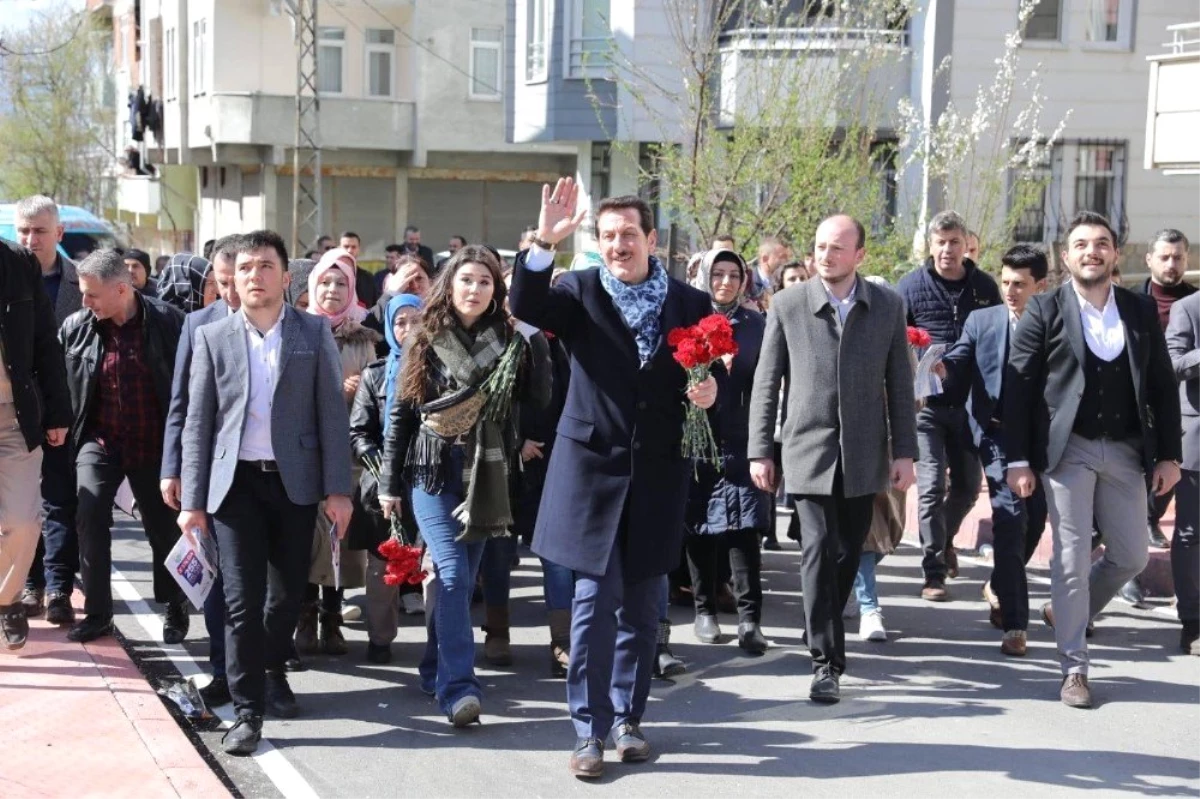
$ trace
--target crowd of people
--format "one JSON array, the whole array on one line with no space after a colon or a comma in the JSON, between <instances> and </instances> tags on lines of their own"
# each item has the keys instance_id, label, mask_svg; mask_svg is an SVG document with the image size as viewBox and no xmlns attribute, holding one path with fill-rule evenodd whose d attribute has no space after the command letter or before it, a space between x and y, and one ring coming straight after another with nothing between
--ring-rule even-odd
<instances>
[{"instance_id":1,"label":"crowd of people","mask_svg":"<svg viewBox=\"0 0 1200 799\"><path fill-rule=\"evenodd\" d=\"M1121 238L1104 216L1081 212L1066 229L1063 284L1050 288L1050 257L1038 247L1014 245L999 258L998 281L977 262L979 241L956 212L940 212L928 225L929 256L893 285L859 273L869 241L861 221L839 214L823 220L800 258L782 237L764 238L751 265L726 236L690 260L682 281L660 260L652 209L638 197L605 198L595 210L597 251L578 270L555 269L557 247L574 235L588 213L571 178L543 188L540 211L511 266L492 248L456 236L441 263L410 226L378 275L359 267L361 237L350 231L292 260L276 232L235 233L152 268L147 252L99 250L75 264L57 251L62 229L53 200L33 196L16 204L17 243L0 245L0 624L6 649L24 646L29 618L42 616L82 643L113 633L111 558L114 497L127 481L153 554L154 599L163 606L163 642L178 645L190 634L187 598L164 564L179 538L215 540L220 572L203 608L212 678L201 691L209 705L233 704L237 719L222 741L229 754L255 752L265 716L292 718L301 710L287 678L313 655L347 656L344 622L365 616L368 662L389 664L401 614L424 615L428 642L419 667L420 685L457 729L479 721L484 689L476 674L472 598L484 603L484 659L510 666L510 575L522 539L542 563L549 668L564 679L575 737L568 768L581 779L601 776L610 735L620 761L645 761L651 749L642 728L651 681L687 670L670 649L669 603L690 602L700 642L723 640L718 614L737 615L737 645L751 657L771 647L763 631L762 549L779 549L777 499L791 509L788 536L799 542L803 613L802 625L812 661L811 700L839 702L850 618L866 642L889 638L874 572L903 536L905 492L917 485L924 601L945 602L958 568L954 537L985 481L993 510L994 568L983 589L1004 657L1024 657L1030 613L1026 566L1050 523L1052 599L1039 613L1056 634L1065 705L1092 707L1087 639L1094 619L1114 597L1135 595L1149 546L1168 546L1158 525L1178 482L1171 559L1183 651L1200 655L1200 484L1200 294L1186 282L1188 238L1173 229L1156 234L1146 259L1151 278L1134 292L1114 285ZM736 347L695 380L673 359L669 336L717 314L728 321ZM713 462L684 460L681 441L689 404L705 412L719 456ZM938 391L917 391L913 331L946 350L935 361ZM420 565L399 581L382 546L420 546ZM71 603L77 572L85 592L81 619ZM364 607L346 602L346 589L365 589Z\"/></svg>"}]
</instances>

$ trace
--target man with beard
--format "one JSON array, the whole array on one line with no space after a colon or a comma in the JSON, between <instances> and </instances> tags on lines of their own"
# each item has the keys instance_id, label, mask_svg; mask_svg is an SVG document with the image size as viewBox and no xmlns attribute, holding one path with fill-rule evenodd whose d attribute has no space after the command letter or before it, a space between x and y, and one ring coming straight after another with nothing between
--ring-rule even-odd
<instances>
[{"instance_id":1,"label":"man with beard","mask_svg":"<svg viewBox=\"0 0 1200 799\"><path fill-rule=\"evenodd\" d=\"M1039 477L1044 480L1053 534L1051 603L1042 608L1043 620L1054 629L1063 676L1059 699L1072 708L1091 708L1093 703L1088 679L1089 655L1085 636L1089 624L1125 582L1142 571L1149 557L1141 528L1148 488L1161 497L1180 480L1181 416L1175 375L1153 303L1111 283L1111 272L1119 257L1118 237L1106 217L1083 211L1068 225L1064 258L1072 279L1053 292L1031 298L1013 339L1004 386L1008 396L1024 400L1004 403L1002 423L1009 438L1007 482L1017 497L1030 498ZM1105 548L1099 560L1092 566L1092 524L1103 532Z\"/></svg>"},{"instance_id":2,"label":"man with beard","mask_svg":"<svg viewBox=\"0 0 1200 799\"><path fill-rule=\"evenodd\" d=\"M1197 289L1183 280L1188 268L1189 241L1181 231L1169 228L1158 231L1151 242L1150 250L1144 258L1151 275L1142 286L1142 292L1152 298L1156 304L1160 326L1165 331L1169 321L1171 307L1178 300L1195 293ZM1173 491L1161 497L1151 497L1148 520L1148 535L1151 546L1167 549L1169 544L1160 527L1160 521L1173 496ZM1136 603L1142 598L1141 591L1136 582L1131 582L1122 592L1122 598Z\"/></svg>"}]
</instances>

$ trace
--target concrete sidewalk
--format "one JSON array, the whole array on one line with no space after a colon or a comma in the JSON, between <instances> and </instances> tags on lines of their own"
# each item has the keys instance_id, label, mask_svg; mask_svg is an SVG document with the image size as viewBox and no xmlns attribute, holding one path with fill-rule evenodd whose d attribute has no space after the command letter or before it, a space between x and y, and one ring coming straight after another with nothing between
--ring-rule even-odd
<instances>
[{"instance_id":1,"label":"concrete sidewalk","mask_svg":"<svg viewBox=\"0 0 1200 799\"><path fill-rule=\"evenodd\" d=\"M65 640L65 630L32 619L28 645L16 653L0 650L0 729L6 731L0 757L0 797L138 797L144 799L187 797L210 799L231 795L181 729L116 638L108 637L84 646ZM82 619L82 596L75 594L76 609Z\"/></svg>"}]
</instances>

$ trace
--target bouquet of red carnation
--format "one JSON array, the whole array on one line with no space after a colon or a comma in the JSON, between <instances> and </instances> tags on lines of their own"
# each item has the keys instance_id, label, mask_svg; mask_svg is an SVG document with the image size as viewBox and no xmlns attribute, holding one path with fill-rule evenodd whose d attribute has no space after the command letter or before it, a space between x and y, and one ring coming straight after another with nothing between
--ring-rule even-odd
<instances>
[{"instance_id":1,"label":"bouquet of red carnation","mask_svg":"<svg viewBox=\"0 0 1200 799\"><path fill-rule=\"evenodd\" d=\"M376 549L387 561L384 576L385 584L392 586L421 584L427 573L420 568L421 548L407 545L395 537L390 537Z\"/></svg>"},{"instance_id":2,"label":"bouquet of red carnation","mask_svg":"<svg viewBox=\"0 0 1200 799\"><path fill-rule=\"evenodd\" d=\"M910 347L917 349L927 347L932 343L932 339L929 333L924 329L912 326L907 326L907 337Z\"/></svg>"},{"instance_id":3,"label":"bouquet of red carnation","mask_svg":"<svg viewBox=\"0 0 1200 799\"><path fill-rule=\"evenodd\" d=\"M689 390L709 377L711 364L726 355L736 355L738 348L733 336L733 327L724 314L711 314L692 327L674 329L668 334L667 343L674 350L673 357L687 372ZM719 469L720 454L705 411L688 401L685 404L685 418L682 451L683 457L692 459L694 463L707 462Z\"/></svg>"}]
</instances>

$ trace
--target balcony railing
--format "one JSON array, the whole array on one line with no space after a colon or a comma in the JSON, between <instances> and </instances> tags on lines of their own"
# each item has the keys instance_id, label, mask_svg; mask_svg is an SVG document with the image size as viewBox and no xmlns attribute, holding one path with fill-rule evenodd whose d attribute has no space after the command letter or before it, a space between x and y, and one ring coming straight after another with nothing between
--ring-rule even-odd
<instances>
[{"instance_id":1,"label":"balcony railing","mask_svg":"<svg viewBox=\"0 0 1200 799\"><path fill-rule=\"evenodd\" d=\"M867 43L888 45L898 49L907 46L909 39L907 30L898 30L824 26L798 27L797 28L767 27L739 28L722 33L719 43L724 47L743 49L784 50L813 50L852 49Z\"/></svg>"},{"instance_id":2,"label":"balcony railing","mask_svg":"<svg viewBox=\"0 0 1200 799\"><path fill-rule=\"evenodd\" d=\"M1172 41L1163 43L1163 46L1171 49L1172 54L1179 54L1200 52L1200 22L1192 22L1167 26L1167 31L1172 34Z\"/></svg>"},{"instance_id":3,"label":"balcony railing","mask_svg":"<svg viewBox=\"0 0 1200 799\"><path fill-rule=\"evenodd\" d=\"M610 76L609 55L613 41L611 37L604 36L600 37L584 37L572 38L569 43L567 77L572 79L587 78L606 78Z\"/></svg>"}]
</instances>

